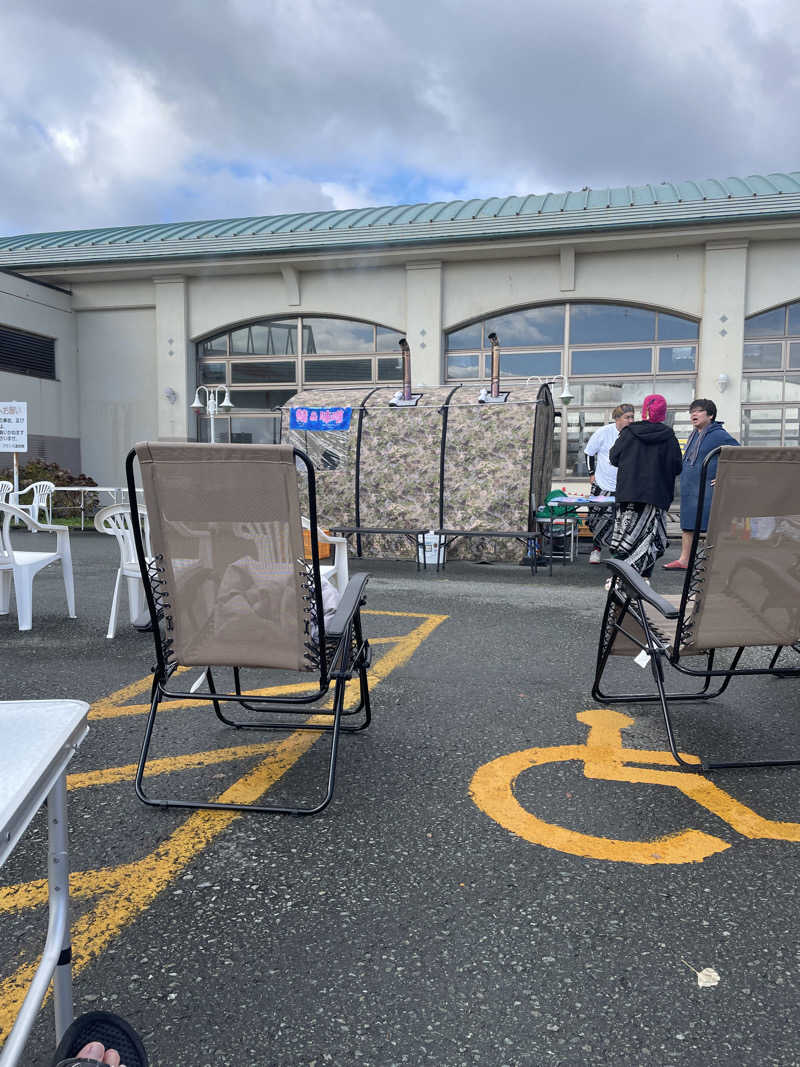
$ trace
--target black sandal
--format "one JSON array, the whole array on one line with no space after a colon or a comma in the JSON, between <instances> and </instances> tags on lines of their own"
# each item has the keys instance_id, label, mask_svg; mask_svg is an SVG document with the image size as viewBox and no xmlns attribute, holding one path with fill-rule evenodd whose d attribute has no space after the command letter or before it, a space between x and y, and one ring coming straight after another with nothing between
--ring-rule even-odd
<instances>
[{"instance_id":1,"label":"black sandal","mask_svg":"<svg viewBox=\"0 0 800 1067\"><path fill-rule=\"evenodd\" d=\"M66 1062L71 1063L75 1062L87 1065L98 1062L84 1059L76 1060L77 1054L83 1047L91 1042L100 1042L108 1049L114 1049L119 1053L121 1062L126 1067L148 1067L148 1058L141 1040L138 1035L124 1019L112 1013L101 1011L93 1011L76 1018L66 1030L51 1061L52 1067L61 1067Z\"/></svg>"}]
</instances>

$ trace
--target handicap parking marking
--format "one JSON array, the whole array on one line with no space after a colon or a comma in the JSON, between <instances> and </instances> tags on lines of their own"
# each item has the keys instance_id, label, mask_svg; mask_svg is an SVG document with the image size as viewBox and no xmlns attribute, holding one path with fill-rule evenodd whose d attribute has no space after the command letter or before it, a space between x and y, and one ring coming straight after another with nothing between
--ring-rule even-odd
<instances>
[{"instance_id":1,"label":"handicap parking marking","mask_svg":"<svg viewBox=\"0 0 800 1067\"><path fill-rule=\"evenodd\" d=\"M621 783L657 785L676 789L728 824L737 833L746 838L800 842L800 822L776 821L762 817L699 773L668 769L675 766L670 752L624 748L621 731L634 723L634 719L609 709L592 709L580 713L575 717L590 728L585 744L529 748L497 758L477 769L469 786L472 799L481 810L501 826L533 844L585 858L649 865L699 863L730 848L733 843L692 828L649 841L630 841L582 833L544 821L522 807L513 791L520 774L545 763L581 762L585 778ZM699 765L699 757L681 753L685 760Z\"/></svg>"},{"instance_id":2,"label":"handicap parking marking","mask_svg":"<svg viewBox=\"0 0 800 1067\"><path fill-rule=\"evenodd\" d=\"M196 811L147 856L131 863L70 873L70 893L75 899L94 900L93 906L72 924L73 976L77 976L91 961L98 957L121 931L143 913L198 854L243 813L230 811ZM155 761L147 776L263 755L267 756L217 797L218 802L255 804L323 735L319 732L298 729L282 740ZM372 690L410 659L419 647L449 616L426 613L369 611L362 613L415 623L407 632L369 641L388 647L368 671ZM5 1037L11 1028L38 965L38 959L24 963L0 983L0 1037ZM48 904L48 881L40 879L0 888L0 914L17 914ZM115 692L91 707L90 720L113 719L112 709L121 714L146 714L150 705L123 703L150 690L152 675ZM136 764L123 766L68 775L69 791L134 780ZM361 695L356 678L348 686L345 707L356 707ZM258 691L267 695L286 691L286 687L275 687ZM325 724L328 717L311 715L306 722Z\"/></svg>"}]
</instances>

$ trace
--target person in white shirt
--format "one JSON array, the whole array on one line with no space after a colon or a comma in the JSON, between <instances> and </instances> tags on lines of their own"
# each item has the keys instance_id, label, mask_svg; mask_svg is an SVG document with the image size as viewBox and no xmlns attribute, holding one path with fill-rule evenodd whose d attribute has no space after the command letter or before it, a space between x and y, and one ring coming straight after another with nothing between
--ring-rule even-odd
<instances>
[{"instance_id":1,"label":"person in white shirt","mask_svg":"<svg viewBox=\"0 0 800 1067\"><path fill-rule=\"evenodd\" d=\"M635 415L633 406L629 404L621 404L612 411L613 421L594 432L587 443L585 449L590 474L591 496L613 496L616 490L617 476L617 468L609 463L609 453L622 429L634 421ZM614 509L589 506L587 522L593 535L592 549L589 559L590 564L600 564L602 547L607 546L614 527Z\"/></svg>"}]
</instances>

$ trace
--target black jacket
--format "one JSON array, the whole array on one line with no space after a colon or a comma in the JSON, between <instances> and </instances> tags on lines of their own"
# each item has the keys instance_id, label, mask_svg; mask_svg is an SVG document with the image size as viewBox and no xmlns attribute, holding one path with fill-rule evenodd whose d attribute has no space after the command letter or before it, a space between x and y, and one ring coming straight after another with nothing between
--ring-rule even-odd
<instances>
[{"instance_id":1,"label":"black jacket","mask_svg":"<svg viewBox=\"0 0 800 1067\"><path fill-rule=\"evenodd\" d=\"M609 455L610 463L618 468L616 499L619 503L635 502L652 504L665 511L673 501L675 477L680 473L682 466L681 448L673 431L666 423L639 421L629 425L622 430Z\"/></svg>"}]
</instances>

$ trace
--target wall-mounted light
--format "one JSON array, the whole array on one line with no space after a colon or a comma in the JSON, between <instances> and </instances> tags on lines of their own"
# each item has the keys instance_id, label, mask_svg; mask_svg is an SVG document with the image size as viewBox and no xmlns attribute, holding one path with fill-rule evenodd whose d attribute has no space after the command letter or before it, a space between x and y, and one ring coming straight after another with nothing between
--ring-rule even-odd
<instances>
[{"instance_id":1,"label":"wall-mounted light","mask_svg":"<svg viewBox=\"0 0 800 1067\"><path fill-rule=\"evenodd\" d=\"M730 381L728 373L723 372L718 375L717 382L720 392L725 392L729 384Z\"/></svg>"},{"instance_id":2,"label":"wall-mounted light","mask_svg":"<svg viewBox=\"0 0 800 1067\"><path fill-rule=\"evenodd\" d=\"M163 395L167 402L173 405L177 402L178 396L177 392L171 387L167 387L164 391Z\"/></svg>"}]
</instances>

